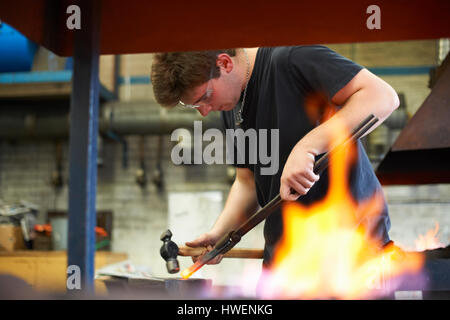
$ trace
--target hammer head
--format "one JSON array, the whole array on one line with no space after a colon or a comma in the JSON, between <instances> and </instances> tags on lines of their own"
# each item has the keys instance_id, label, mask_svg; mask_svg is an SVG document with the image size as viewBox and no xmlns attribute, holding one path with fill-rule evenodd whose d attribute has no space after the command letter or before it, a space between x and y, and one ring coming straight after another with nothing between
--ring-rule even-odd
<instances>
[{"instance_id":1,"label":"hammer head","mask_svg":"<svg viewBox=\"0 0 450 320\"><path fill-rule=\"evenodd\" d=\"M179 264L177 258L179 249L175 242L171 241L172 234L169 229L162 233L160 238L163 244L160 250L160 253L162 257L166 262L167 271L172 274L180 271Z\"/></svg>"}]
</instances>

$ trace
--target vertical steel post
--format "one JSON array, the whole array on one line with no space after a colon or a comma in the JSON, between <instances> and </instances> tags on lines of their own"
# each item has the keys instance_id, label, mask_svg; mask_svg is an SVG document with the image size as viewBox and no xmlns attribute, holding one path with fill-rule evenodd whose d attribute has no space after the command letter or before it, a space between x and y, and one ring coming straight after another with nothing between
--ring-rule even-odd
<instances>
[{"instance_id":1,"label":"vertical steel post","mask_svg":"<svg viewBox=\"0 0 450 320\"><path fill-rule=\"evenodd\" d=\"M97 0L82 0L77 3L81 10L81 29L73 31L74 35L73 57L74 61L70 118L69 208L68 265L78 266L81 273L81 290L85 293L94 294L94 267L95 245L96 205L97 175L97 146L99 103L99 57L100 35L100 12L101 2Z\"/></svg>"}]
</instances>

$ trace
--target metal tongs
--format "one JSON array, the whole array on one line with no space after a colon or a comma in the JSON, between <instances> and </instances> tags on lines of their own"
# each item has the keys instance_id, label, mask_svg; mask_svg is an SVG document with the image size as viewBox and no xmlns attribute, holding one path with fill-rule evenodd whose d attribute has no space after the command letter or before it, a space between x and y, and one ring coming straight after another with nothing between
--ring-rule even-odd
<instances>
[{"instance_id":1,"label":"metal tongs","mask_svg":"<svg viewBox=\"0 0 450 320\"><path fill-rule=\"evenodd\" d=\"M200 258L190 267L184 270L181 275L184 278L188 278L195 272L208 262L220 254L224 254L236 245L240 241L242 237L270 215L272 213L279 208L283 201L279 193L276 197L255 213L237 229L228 233L217 243L213 249ZM352 132L351 136L332 150L324 154L320 159L316 161L313 170L315 174L319 175L327 168L330 155L340 151L350 143L357 141L361 137L371 128L377 123L379 119L373 115L370 115L357 126ZM290 193L296 193L292 189Z\"/></svg>"}]
</instances>

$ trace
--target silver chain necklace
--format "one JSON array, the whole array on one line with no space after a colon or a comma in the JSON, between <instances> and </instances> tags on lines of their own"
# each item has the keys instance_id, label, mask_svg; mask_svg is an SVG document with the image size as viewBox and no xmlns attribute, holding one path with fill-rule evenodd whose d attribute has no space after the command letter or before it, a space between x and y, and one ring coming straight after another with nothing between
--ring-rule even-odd
<instances>
[{"instance_id":1,"label":"silver chain necklace","mask_svg":"<svg viewBox=\"0 0 450 320\"><path fill-rule=\"evenodd\" d=\"M243 98L240 108L237 114L236 121L236 126L240 126L243 122L244 120L242 116L243 109L244 107L247 89L249 81L250 65L249 59L247 53L245 49L243 49L246 59L247 63L247 67L246 84L244 91Z\"/></svg>"}]
</instances>

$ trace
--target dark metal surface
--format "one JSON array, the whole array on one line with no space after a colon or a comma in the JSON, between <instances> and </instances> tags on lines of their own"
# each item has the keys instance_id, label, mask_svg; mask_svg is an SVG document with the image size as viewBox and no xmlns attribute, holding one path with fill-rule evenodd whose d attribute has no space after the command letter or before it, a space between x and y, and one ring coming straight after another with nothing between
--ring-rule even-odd
<instances>
[{"instance_id":1,"label":"dark metal surface","mask_svg":"<svg viewBox=\"0 0 450 320\"><path fill-rule=\"evenodd\" d=\"M166 279L164 283L165 283L165 288L167 292L173 296L174 295L186 298L193 295L196 296L206 296L210 294L209 291L212 286L212 280L208 279L184 279L179 278L175 279Z\"/></svg>"},{"instance_id":2,"label":"dark metal surface","mask_svg":"<svg viewBox=\"0 0 450 320\"><path fill-rule=\"evenodd\" d=\"M377 169L376 173L382 185L397 185L420 184L450 183L450 171L449 167L450 159L450 148L443 149L426 149L403 151L390 151L383 160Z\"/></svg>"},{"instance_id":3,"label":"dark metal surface","mask_svg":"<svg viewBox=\"0 0 450 320\"><path fill-rule=\"evenodd\" d=\"M445 292L450 293L450 259L426 259L422 270L419 275L405 275L400 277L400 282L398 278L396 283L391 284L395 289L397 291L428 291L428 295L443 293Z\"/></svg>"},{"instance_id":4,"label":"dark metal surface","mask_svg":"<svg viewBox=\"0 0 450 320\"><path fill-rule=\"evenodd\" d=\"M392 147L378 167L376 173L382 184L416 184L439 183L450 183L450 177L450 70L449 63L444 62L445 67L426 100L405 127ZM450 59L448 54L446 61Z\"/></svg>"},{"instance_id":5,"label":"dark metal surface","mask_svg":"<svg viewBox=\"0 0 450 320\"><path fill-rule=\"evenodd\" d=\"M210 279L202 279L198 278L194 279L168 278L138 279L132 279L112 277L111 278L102 280L105 284L108 292L108 297L117 297L122 299L128 297L134 298L134 296L142 298L169 298L190 299L211 298L212 280Z\"/></svg>"},{"instance_id":6,"label":"dark metal surface","mask_svg":"<svg viewBox=\"0 0 450 320\"><path fill-rule=\"evenodd\" d=\"M99 103L99 86L98 71L99 67L100 1L83 0L79 2L83 13L82 29L75 32L74 43L74 59L73 88L71 104L70 153L69 164L70 168L69 187L69 218L68 265L75 265L79 267L81 272L81 290L89 293L94 291L94 265L95 243L96 208L97 168L97 146Z\"/></svg>"}]
</instances>

